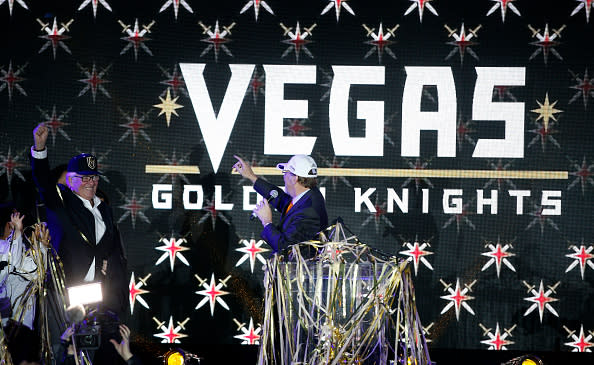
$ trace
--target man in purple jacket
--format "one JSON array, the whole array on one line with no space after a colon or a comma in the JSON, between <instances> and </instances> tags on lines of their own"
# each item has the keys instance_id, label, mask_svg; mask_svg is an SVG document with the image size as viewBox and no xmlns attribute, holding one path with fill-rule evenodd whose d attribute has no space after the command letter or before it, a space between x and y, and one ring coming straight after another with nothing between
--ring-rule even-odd
<instances>
[{"instance_id":1,"label":"man in purple jacket","mask_svg":"<svg viewBox=\"0 0 594 365\"><path fill-rule=\"evenodd\" d=\"M257 206L253 212L259 219L264 227L261 236L272 248L274 252L278 252L293 244L313 239L317 233L327 227L328 221L324 198L317 187L317 166L312 157L305 155L295 155L286 163L277 164L277 168L282 171L285 185L285 192L278 187L258 177L253 171L250 165L238 156L234 156L238 161L233 167L239 174L253 182L256 191L265 198ZM272 222L271 205L281 214L280 223L276 226Z\"/></svg>"}]
</instances>

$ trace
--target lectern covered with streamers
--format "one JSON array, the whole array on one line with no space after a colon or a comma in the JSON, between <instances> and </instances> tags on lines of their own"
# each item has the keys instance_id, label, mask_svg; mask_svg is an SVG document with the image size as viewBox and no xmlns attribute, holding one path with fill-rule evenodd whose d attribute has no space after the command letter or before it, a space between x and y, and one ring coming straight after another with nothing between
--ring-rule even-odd
<instances>
[{"instance_id":1,"label":"lectern covered with streamers","mask_svg":"<svg viewBox=\"0 0 594 365\"><path fill-rule=\"evenodd\" d=\"M265 311L258 364L391 364L430 364L428 349L416 308L414 290L407 262L381 253L360 242L354 235L347 236L342 225L338 223L321 234L319 241L308 241L291 247L286 257L275 255L268 261L265 279ZM320 252L313 259L306 259L304 252Z\"/></svg>"}]
</instances>

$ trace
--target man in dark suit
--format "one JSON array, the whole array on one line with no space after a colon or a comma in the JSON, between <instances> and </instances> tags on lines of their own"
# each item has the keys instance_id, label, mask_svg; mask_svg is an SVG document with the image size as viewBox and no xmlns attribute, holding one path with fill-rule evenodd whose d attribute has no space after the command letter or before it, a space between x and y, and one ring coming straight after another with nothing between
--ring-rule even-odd
<instances>
[{"instance_id":1,"label":"man in dark suit","mask_svg":"<svg viewBox=\"0 0 594 365\"><path fill-rule=\"evenodd\" d=\"M254 210L254 214L258 217L264 227L261 236L276 252L281 251L289 245L313 239L317 233L327 227L328 221L324 198L317 187L317 166L312 157L305 155L295 155L286 163L277 164L277 168L282 171L286 193L276 186L258 177L253 171L250 165L238 156L234 156L238 161L234 166L235 170L254 184L254 189L265 198L257 206ZM276 226L272 222L272 216L271 205L281 213L280 223ZM276 191L278 195L274 197L272 191Z\"/></svg>"},{"instance_id":2,"label":"man in dark suit","mask_svg":"<svg viewBox=\"0 0 594 365\"><path fill-rule=\"evenodd\" d=\"M101 282L103 298L100 308L104 313L112 312L120 316L124 314L127 303L126 265L118 228L115 223L111 207L99 199L96 195L99 178L96 157L90 154L82 154L74 157L67 163L66 186L54 183L50 171L47 155L46 143L48 136L48 128L42 123L36 127L33 133L35 145L31 148L33 178L45 204L50 225L51 237L61 237L59 242L52 241L63 263L66 287L92 282ZM61 234L54 234L57 230Z\"/></svg>"}]
</instances>

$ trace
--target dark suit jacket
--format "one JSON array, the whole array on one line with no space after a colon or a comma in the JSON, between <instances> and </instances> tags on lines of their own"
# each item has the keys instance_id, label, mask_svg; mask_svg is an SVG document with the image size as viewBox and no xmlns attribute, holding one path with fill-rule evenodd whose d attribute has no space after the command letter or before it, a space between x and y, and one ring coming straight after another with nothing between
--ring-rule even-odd
<instances>
[{"instance_id":1,"label":"dark suit jacket","mask_svg":"<svg viewBox=\"0 0 594 365\"><path fill-rule=\"evenodd\" d=\"M286 209L292 200L291 196L285 193L278 187L269 183L262 179L258 179L254 184L254 189L260 194L265 197L270 197L270 190L277 190L279 194L278 197L270 200L270 204L282 214L279 225L269 224L263 229L261 236L273 249L273 251L277 252L284 249L289 245L313 239L317 233L328 227L328 220L324 198L317 188L312 189L305 193L293 207L285 214Z\"/></svg>"},{"instance_id":2,"label":"dark suit jacket","mask_svg":"<svg viewBox=\"0 0 594 365\"><path fill-rule=\"evenodd\" d=\"M81 284L95 257L95 281L101 281L103 288L103 305L121 315L127 306L127 288L125 260L119 232L114 220L111 207L102 202L98 207L106 227L106 231L101 241L96 245L94 217L79 198L68 188L62 185L55 185L51 179L48 159L39 159L31 158L34 180L46 206L50 235L60 237L59 242L52 240L52 244L58 253L63 263L67 287ZM108 261L107 272L104 278L100 271L104 259Z\"/></svg>"}]
</instances>

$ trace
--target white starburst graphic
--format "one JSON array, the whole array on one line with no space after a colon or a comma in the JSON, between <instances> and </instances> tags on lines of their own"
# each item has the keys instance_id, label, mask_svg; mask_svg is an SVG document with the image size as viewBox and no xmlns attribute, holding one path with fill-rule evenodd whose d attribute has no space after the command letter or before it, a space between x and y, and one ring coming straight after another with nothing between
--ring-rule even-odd
<instances>
[{"instance_id":1,"label":"white starburst graphic","mask_svg":"<svg viewBox=\"0 0 594 365\"><path fill-rule=\"evenodd\" d=\"M130 313L133 314L134 306L137 300L141 305L147 309L150 309L148 303L140 296L144 294L149 293L149 291L141 287L146 286L146 284L151 275L150 272L146 277L142 278L137 282L135 280L134 272L132 272L130 281L129 286L129 293Z\"/></svg>"},{"instance_id":2,"label":"white starburst graphic","mask_svg":"<svg viewBox=\"0 0 594 365\"><path fill-rule=\"evenodd\" d=\"M586 336L584 333L583 324L580 324L580 330L579 335L574 334L577 331L572 331L564 325L563 327L568 333L568 337L573 340L564 344L567 346L572 347L572 352L592 352L589 347L594 347L594 343L591 342L594 335L593 331L589 331L589 334Z\"/></svg>"},{"instance_id":3,"label":"white starburst graphic","mask_svg":"<svg viewBox=\"0 0 594 365\"><path fill-rule=\"evenodd\" d=\"M159 265L162 262L169 257L171 273L174 271L174 267L175 259L178 259L187 266L190 266L188 260L183 256L182 252L190 249L190 248L180 246L188 241L184 237L177 239L173 237L167 238L168 237L163 237L158 241L164 245L156 247L154 249L164 252L155 263L155 266Z\"/></svg>"},{"instance_id":4,"label":"white starburst graphic","mask_svg":"<svg viewBox=\"0 0 594 365\"><path fill-rule=\"evenodd\" d=\"M229 308L225 301L221 297L221 296L229 294L229 292L221 290L221 288L225 287L227 282L231 276L227 276L224 280L222 280L217 284L213 273L211 277L210 283L206 283L206 279L203 279L196 275L195 276L199 281L199 285L205 289L194 292L205 297L196 305L195 309L199 309L208 302L210 305L211 316L213 316L216 303L220 304L224 309L229 310Z\"/></svg>"},{"instance_id":5,"label":"white starburst graphic","mask_svg":"<svg viewBox=\"0 0 594 365\"><path fill-rule=\"evenodd\" d=\"M122 142L125 139L131 134L132 135L133 145L135 148L136 144L138 135L141 135L146 141L151 142L151 140L147 133L143 130L150 127L150 125L144 123L150 111L144 112L139 116L138 115L137 108L135 107L132 115L126 112L119 107L118 109L123 118L127 120L127 123L119 124L119 126L127 129L118 140L118 142Z\"/></svg>"},{"instance_id":6,"label":"white starburst graphic","mask_svg":"<svg viewBox=\"0 0 594 365\"><path fill-rule=\"evenodd\" d=\"M421 24L422 23L423 15L425 8L432 12L435 16L439 16L436 10L429 2L433 0L409 0L414 3L412 4L411 4L409 8L406 10L404 14L405 16L412 12L417 7L420 20Z\"/></svg>"},{"instance_id":7,"label":"white starburst graphic","mask_svg":"<svg viewBox=\"0 0 594 365\"><path fill-rule=\"evenodd\" d=\"M542 206L538 206L533 204L534 210L528 214L534 217L533 219L525 229L528 230L537 224L540 226L541 237L544 233L544 229L547 225L553 228L554 230L559 231L559 227L557 225L550 217L550 215L544 214L542 213L546 210Z\"/></svg>"},{"instance_id":8,"label":"white starburst graphic","mask_svg":"<svg viewBox=\"0 0 594 365\"><path fill-rule=\"evenodd\" d=\"M382 222L390 228L394 228L394 226L387 216L386 217L387 212L386 208L387 202L380 204L376 195L375 203L371 207L367 202L366 205L369 211L368 216L361 224L362 227L367 225L368 223L373 222L375 227L375 232L379 234L379 227Z\"/></svg>"},{"instance_id":9,"label":"white starburst graphic","mask_svg":"<svg viewBox=\"0 0 594 365\"><path fill-rule=\"evenodd\" d=\"M25 178L19 170L20 167L25 167L26 165L19 161L23 154L17 154L13 157L11 151L11 146L9 146L6 154L0 154L0 176L6 174L9 187L12 180L13 174L18 176L21 180L25 181Z\"/></svg>"},{"instance_id":10,"label":"white starburst graphic","mask_svg":"<svg viewBox=\"0 0 594 365\"><path fill-rule=\"evenodd\" d=\"M260 247L266 242L262 240L257 241L253 238L249 240L243 239L238 242L244 246L235 250L239 252L245 253L237 262L235 266L236 267L240 266L244 262L249 259L250 261L250 268L252 274L254 270L254 266L256 259L260 261L264 266L267 263L262 254L262 253L270 251L269 249Z\"/></svg>"},{"instance_id":11,"label":"white starburst graphic","mask_svg":"<svg viewBox=\"0 0 594 365\"><path fill-rule=\"evenodd\" d=\"M574 251L574 252L564 255L573 260L566 270L566 273L574 269L579 264L582 281L584 279L586 266L588 266L592 269L594 269L594 262L591 261L594 256L591 252L594 250L594 246L588 246L584 245L584 241L582 238L582 242L579 247L572 245L568 248Z\"/></svg>"},{"instance_id":12,"label":"white starburst graphic","mask_svg":"<svg viewBox=\"0 0 594 365\"><path fill-rule=\"evenodd\" d=\"M203 215L198 222L200 224L204 223L208 219L210 218L212 226L212 230L215 230L216 223L218 218L228 225L230 225L230 222L226 216L220 211L216 208L216 204L213 200L205 199L207 205L201 209L207 212ZM228 196L232 193L230 193L226 195Z\"/></svg>"},{"instance_id":13,"label":"white starburst graphic","mask_svg":"<svg viewBox=\"0 0 594 365\"><path fill-rule=\"evenodd\" d=\"M336 20L339 21L340 14L341 8L343 8L353 15L355 15L355 13L348 3L346 2L349 0L328 0L329 2L327 6L323 9L320 15L323 15L327 13L330 9L335 8Z\"/></svg>"},{"instance_id":14,"label":"white starburst graphic","mask_svg":"<svg viewBox=\"0 0 594 365\"><path fill-rule=\"evenodd\" d=\"M153 56L152 52L144 42L151 40L146 35L151 32L150 29L155 23L154 20L147 25L143 24L141 30L139 26L138 19L136 17L135 22L133 27L124 23L120 20L117 20L122 27L127 36L119 38L128 42L128 44L121 50L120 55L125 54L130 48L134 48L134 58L137 62L138 54L138 49L142 48L148 55Z\"/></svg>"},{"instance_id":15,"label":"white starburst graphic","mask_svg":"<svg viewBox=\"0 0 594 365\"><path fill-rule=\"evenodd\" d=\"M400 251L400 254L408 256L408 261L412 261L414 266L415 276L416 276L418 271L419 263L423 263L428 269L433 270L432 266L429 262L424 256L432 255L434 253L425 249L430 246L428 242L424 242L420 244L416 238L414 243L404 242L403 246L407 246L408 250Z\"/></svg>"},{"instance_id":16,"label":"white starburst graphic","mask_svg":"<svg viewBox=\"0 0 594 365\"><path fill-rule=\"evenodd\" d=\"M238 322L234 317L234 321L238 327L238 331L242 331L239 335L233 336L241 341L241 345L259 345L260 339L261 326L259 324L256 329L254 327L253 320L250 316L249 326L246 328L244 323Z\"/></svg>"},{"instance_id":17,"label":"white starburst graphic","mask_svg":"<svg viewBox=\"0 0 594 365\"><path fill-rule=\"evenodd\" d=\"M68 114L73 107L69 107L66 111L61 112L59 116L56 111L56 105L53 105L51 115L48 111L44 110L37 106L37 108L41 114L43 119L43 122L48 129L52 137L52 146L55 146L55 141L57 133L60 133L66 140L70 141L70 138L63 128L71 124L65 123L63 120Z\"/></svg>"},{"instance_id":18,"label":"white starburst graphic","mask_svg":"<svg viewBox=\"0 0 594 365\"><path fill-rule=\"evenodd\" d=\"M77 10L78 11L80 11L86 7L87 5L92 4L93 14L94 18L96 18L98 4L100 4L104 7L111 12L112 12L112 10L110 6L107 2L106 0L84 0L81 4Z\"/></svg>"},{"instance_id":19,"label":"white starburst graphic","mask_svg":"<svg viewBox=\"0 0 594 365\"><path fill-rule=\"evenodd\" d=\"M253 7L254 9L256 23L258 21L258 17L260 8L260 6L270 13L270 14L274 15L274 13L271 7L263 0L249 0L242 9L241 8L240 14L242 14L250 8Z\"/></svg>"},{"instance_id":20,"label":"white starburst graphic","mask_svg":"<svg viewBox=\"0 0 594 365\"><path fill-rule=\"evenodd\" d=\"M589 23L589 17L591 13L592 8L594 8L594 1L592 0L575 0L579 2L579 4L572 12L570 16L574 16L576 14L581 10L584 9L586 17L587 23Z\"/></svg>"},{"instance_id":21,"label":"white starburst graphic","mask_svg":"<svg viewBox=\"0 0 594 365\"><path fill-rule=\"evenodd\" d=\"M17 71L13 70L12 61L10 60L8 69L6 70L2 67L0 70L1 75L0 78L0 91L7 89L10 102L12 100L13 90L17 89L21 95L27 96L27 93L19 83L26 80L25 78L21 77L21 75L25 68L27 67L28 63L25 64L17 68Z\"/></svg>"},{"instance_id":22,"label":"white starburst graphic","mask_svg":"<svg viewBox=\"0 0 594 365\"><path fill-rule=\"evenodd\" d=\"M111 67L111 64L100 72L97 72L95 63L94 62L92 68L90 71L78 64L77 64L82 73L86 76L86 78L77 80L81 82L88 84L81 90L77 96L79 97L85 94L89 90L91 90L92 94L93 103L95 103L96 98L97 90L101 91L107 98L111 98L110 94L109 94L102 84L107 83L111 81L104 79L105 75Z\"/></svg>"},{"instance_id":23,"label":"white starburst graphic","mask_svg":"<svg viewBox=\"0 0 594 365\"><path fill-rule=\"evenodd\" d=\"M161 8L160 7L159 13L163 12L164 11L170 6L172 6L174 10L174 14L176 21L177 19L179 10L179 6L180 4L188 11L193 14L193 11L189 4L184 0L167 0Z\"/></svg>"},{"instance_id":24,"label":"white starburst graphic","mask_svg":"<svg viewBox=\"0 0 594 365\"><path fill-rule=\"evenodd\" d=\"M570 160L571 166L574 170L569 173L571 176L575 176L575 178L568 186L567 190L570 190L578 184L580 184L582 193L584 196L587 185L591 185L594 186L594 163L588 164L585 155L581 163L576 160Z\"/></svg>"},{"instance_id":25,"label":"white starburst graphic","mask_svg":"<svg viewBox=\"0 0 594 365\"><path fill-rule=\"evenodd\" d=\"M169 322L167 326L165 326L165 321L161 322L154 317L153 316L153 320L157 323L157 328L164 332L160 333L154 334L154 336L162 339L161 343L180 343L179 339L186 337L188 336L180 332L183 328L185 331L185 324L190 320L187 318L182 322L177 322L177 326L174 326L172 316L170 316Z\"/></svg>"},{"instance_id":26,"label":"white starburst graphic","mask_svg":"<svg viewBox=\"0 0 594 365\"><path fill-rule=\"evenodd\" d=\"M489 11L488 10L487 16L489 16L493 13L499 8L501 13L502 19L503 24L505 21L506 12L508 8L512 10L516 15L521 16L520 12L519 11L512 2L516 0L490 0L495 2L495 3Z\"/></svg>"},{"instance_id":27,"label":"white starburst graphic","mask_svg":"<svg viewBox=\"0 0 594 365\"><path fill-rule=\"evenodd\" d=\"M499 324L497 321L495 332L492 332L491 328L487 328L481 323L479 323L479 327L483 330L483 337L486 336L489 338L480 342L488 346L488 350L508 350L507 346L514 344L514 342L507 339L508 337L512 337L511 332L518 326L514 324L510 329L504 329L503 335L500 330Z\"/></svg>"},{"instance_id":28,"label":"white starburst graphic","mask_svg":"<svg viewBox=\"0 0 594 365\"><path fill-rule=\"evenodd\" d=\"M502 265L503 264L513 271L516 272L515 268L508 259L510 257L515 256L515 254L508 251L513 247L510 243L502 245L498 237L497 243L488 242L485 246L489 251L480 254L490 258L485 264L480 271L484 271L494 264L495 264L496 268L497 276L499 279Z\"/></svg>"},{"instance_id":29,"label":"white starburst graphic","mask_svg":"<svg viewBox=\"0 0 594 365\"><path fill-rule=\"evenodd\" d=\"M548 286L548 290L544 290L543 282L541 279L538 290L535 290L535 286L531 286L525 281L522 282L528 289L528 293L530 293L534 296L524 298L524 300L534 303L525 311L524 316L526 316L536 309L538 309L540 321L542 324L542 320L545 309L549 311L554 315L558 317L559 316L556 310L552 307L551 303L559 300L550 296L552 295L550 294L555 293L555 290L560 283L558 282L552 286Z\"/></svg>"},{"instance_id":30,"label":"white starburst graphic","mask_svg":"<svg viewBox=\"0 0 594 365\"><path fill-rule=\"evenodd\" d=\"M61 23L61 27L58 27L57 23L57 19L58 18L54 17L52 27L49 27L49 23L45 23L38 18L36 19L38 23L42 26L42 30L46 33L38 37L46 40L45 44L41 48L38 53L43 53L51 44L53 52L53 59L56 60L56 53L59 46L69 54L71 54L71 52L64 42L66 40L71 38L63 33L69 31L69 27L72 23L74 19L70 19L67 23Z\"/></svg>"},{"instance_id":31,"label":"white starburst graphic","mask_svg":"<svg viewBox=\"0 0 594 365\"><path fill-rule=\"evenodd\" d=\"M476 283L476 279L471 283L467 285L465 283L464 288L461 289L460 286L459 278L457 278L455 288L452 288L451 285L440 279L440 281L444 287L444 291L448 290L449 294L447 295L441 296L441 298L450 301L442 310L440 314L446 313L450 308L454 307L457 321L459 320L460 311L462 307L466 310L473 315L475 315L474 311L467 302L467 301L476 299L473 297L466 294L472 291L472 286Z\"/></svg>"},{"instance_id":32,"label":"white starburst graphic","mask_svg":"<svg viewBox=\"0 0 594 365\"><path fill-rule=\"evenodd\" d=\"M136 198L135 189L133 189L132 197L129 198L120 191L118 191L125 203L118 207L126 211L120 218L117 223L119 224L129 216L130 216L132 223L133 230L135 229L135 225L137 217L138 217L143 221L150 224L150 220L146 216L143 211L148 209L148 205L143 204L144 199L149 195L145 194L142 198L138 199Z\"/></svg>"},{"instance_id":33,"label":"white starburst graphic","mask_svg":"<svg viewBox=\"0 0 594 365\"><path fill-rule=\"evenodd\" d=\"M24 0L4 0L0 0L0 4L1 6L4 2L8 1L9 13L11 17L12 15L14 4L15 1L21 6L25 9L29 10Z\"/></svg>"}]
</instances>

